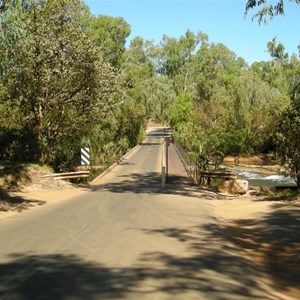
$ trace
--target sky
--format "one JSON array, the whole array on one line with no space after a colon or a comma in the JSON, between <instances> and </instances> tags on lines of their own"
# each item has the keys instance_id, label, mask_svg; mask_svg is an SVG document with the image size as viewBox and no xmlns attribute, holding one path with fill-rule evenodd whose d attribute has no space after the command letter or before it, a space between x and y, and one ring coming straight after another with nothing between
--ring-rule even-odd
<instances>
[{"instance_id":1,"label":"sky","mask_svg":"<svg viewBox=\"0 0 300 300\"><path fill-rule=\"evenodd\" d=\"M201 31L207 34L210 43L222 43L237 55L242 57L250 64L256 61L269 60L270 57L267 51L267 43L276 37L278 42L282 43L289 54L298 53L297 47L300 43L300 5L285 0L285 15L276 17L267 25L263 24L259 25L256 20L252 21L252 16L254 11L250 11L249 15L245 17L244 14L245 5L247 0L124 0L84 0L94 15L107 15L115 17L123 17L126 22L131 26L131 34L127 40L127 44L135 37L139 36L147 40L153 40L158 44L161 40L163 35L178 38L186 33L187 29L196 32Z\"/></svg>"}]
</instances>

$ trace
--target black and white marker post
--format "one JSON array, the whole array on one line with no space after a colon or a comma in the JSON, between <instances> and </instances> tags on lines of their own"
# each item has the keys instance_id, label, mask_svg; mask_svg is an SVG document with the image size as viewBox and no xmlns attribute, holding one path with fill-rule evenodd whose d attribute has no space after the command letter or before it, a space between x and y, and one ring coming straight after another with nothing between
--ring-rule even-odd
<instances>
[{"instance_id":1,"label":"black and white marker post","mask_svg":"<svg viewBox=\"0 0 300 300\"><path fill-rule=\"evenodd\" d=\"M87 147L83 148L81 148L81 165L86 166L90 165L90 149Z\"/></svg>"}]
</instances>

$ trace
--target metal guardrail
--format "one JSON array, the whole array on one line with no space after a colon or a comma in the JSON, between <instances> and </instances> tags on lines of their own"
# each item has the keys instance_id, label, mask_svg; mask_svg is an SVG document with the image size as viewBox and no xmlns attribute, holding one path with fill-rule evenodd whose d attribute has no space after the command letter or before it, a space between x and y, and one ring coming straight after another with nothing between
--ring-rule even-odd
<instances>
[{"instance_id":1,"label":"metal guardrail","mask_svg":"<svg viewBox=\"0 0 300 300\"><path fill-rule=\"evenodd\" d=\"M74 172L58 173L49 174L41 176L43 178L63 179L81 178L85 178L89 176L89 171L78 171Z\"/></svg>"},{"instance_id":2,"label":"metal guardrail","mask_svg":"<svg viewBox=\"0 0 300 300\"><path fill-rule=\"evenodd\" d=\"M189 177L195 185L196 183L197 185L197 174L198 172L196 164L192 161L187 152L175 139L174 142L175 149Z\"/></svg>"},{"instance_id":3,"label":"metal guardrail","mask_svg":"<svg viewBox=\"0 0 300 300\"><path fill-rule=\"evenodd\" d=\"M205 179L207 180L207 184L210 185L211 183L211 179L215 178L219 179L232 180L237 180L237 173L235 173L228 171L200 171L199 174L200 177L199 184L201 184L205 183Z\"/></svg>"}]
</instances>

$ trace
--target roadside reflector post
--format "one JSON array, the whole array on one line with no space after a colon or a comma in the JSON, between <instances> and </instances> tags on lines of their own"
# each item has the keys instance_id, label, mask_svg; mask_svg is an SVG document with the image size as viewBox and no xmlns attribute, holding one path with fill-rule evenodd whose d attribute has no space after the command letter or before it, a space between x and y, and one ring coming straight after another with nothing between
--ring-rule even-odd
<instances>
[{"instance_id":1,"label":"roadside reflector post","mask_svg":"<svg viewBox=\"0 0 300 300\"><path fill-rule=\"evenodd\" d=\"M83 148L81 148L81 165L86 166L90 165L90 149L87 147Z\"/></svg>"}]
</instances>

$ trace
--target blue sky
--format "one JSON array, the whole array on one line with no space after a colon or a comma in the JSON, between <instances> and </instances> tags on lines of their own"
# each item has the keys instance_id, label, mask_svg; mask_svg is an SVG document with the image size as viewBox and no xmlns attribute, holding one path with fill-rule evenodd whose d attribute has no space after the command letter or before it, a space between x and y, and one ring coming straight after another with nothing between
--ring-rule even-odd
<instances>
[{"instance_id":1,"label":"blue sky","mask_svg":"<svg viewBox=\"0 0 300 300\"><path fill-rule=\"evenodd\" d=\"M286 1L285 16L280 16L275 18L267 25L262 24L258 25L257 21L252 21L252 11L245 19L244 12L246 0L144 0L84 0L94 15L105 15L123 17L131 27L131 33L129 40L137 36L153 40L158 43L160 42L163 34L177 38L184 34L188 29L196 32L200 30L208 35L210 42L224 44L238 55L242 57L250 64L256 61L267 60L270 58L267 52L267 42L271 41L274 37L286 47L286 51L290 53L298 53L297 47L300 43L300 5Z\"/></svg>"}]
</instances>

